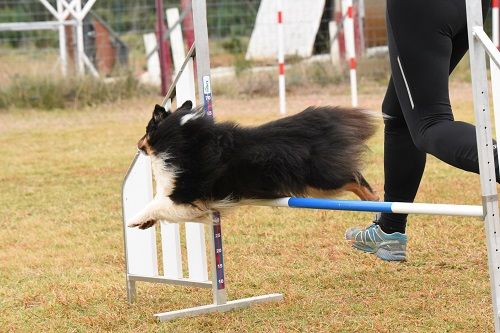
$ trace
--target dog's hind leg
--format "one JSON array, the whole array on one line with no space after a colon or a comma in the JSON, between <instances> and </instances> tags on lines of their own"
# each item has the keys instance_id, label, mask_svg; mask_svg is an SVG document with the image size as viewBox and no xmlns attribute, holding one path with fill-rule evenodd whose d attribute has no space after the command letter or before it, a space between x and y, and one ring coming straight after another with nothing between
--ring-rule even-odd
<instances>
[{"instance_id":1,"label":"dog's hind leg","mask_svg":"<svg viewBox=\"0 0 500 333\"><path fill-rule=\"evenodd\" d=\"M152 201L139 213L128 222L128 227L138 227L141 229L146 229L154 225L157 221L164 220L168 222L174 222L179 223L196 221L205 223L210 222L211 211L202 209L196 206L189 204L177 204L167 197L157 197Z\"/></svg>"},{"instance_id":2,"label":"dog's hind leg","mask_svg":"<svg viewBox=\"0 0 500 333\"><path fill-rule=\"evenodd\" d=\"M378 201L379 199L378 195L374 192L372 188L360 172L354 172L355 181L349 183L344 186L345 191L350 191L357 195L361 200L370 201Z\"/></svg>"},{"instance_id":3,"label":"dog's hind leg","mask_svg":"<svg viewBox=\"0 0 500 333\"><path fill-rule=\"evenodd\" d=\"M314 187L309 187L306 192L309 197L326 198L332 198L338 196L342 192L348 191L353 193L358 196L361 200L366 201L378 201L379 199L378 195L374 191L365 179L360 173L355 173L354 179L343 186L341 188L329 190L316 188Z\"/></svg>"},{"instance_id":4,"label":"dog's hind leg","mask_svg":"<svg viewBox=\"0 0 500 333\"><path fill-rule=\"evenodd\" d=\"M378 195L375 193L373 191L370 187L356 182L351 182L347 184L340 190L348 191L352 192L358 196L361 200L366 201L378 201L379 199Z\"/></svg>"}]
</instances>

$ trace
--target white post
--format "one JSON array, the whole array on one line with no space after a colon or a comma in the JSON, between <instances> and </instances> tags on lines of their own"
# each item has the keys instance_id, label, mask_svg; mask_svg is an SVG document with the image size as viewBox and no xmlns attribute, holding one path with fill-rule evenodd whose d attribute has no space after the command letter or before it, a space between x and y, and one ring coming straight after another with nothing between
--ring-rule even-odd
<instances>
[{"instance_id":1,"label":"white post","mask_svg":"<svg viewBox=\"0 0 500 333\"><path fill-rule=\"evenodd\" d=\"M63 12L63 8L61 0L57 0L57 8L59 25L58 29L59 35L60 60L61 64L61 72L63 76L67 76L67 57L66 40L65 27L64 22L66 18Z\"/></svg>"},{"instance_id":2,"label":"white post","mask_svg":"<svg viewBox=\"0 0 500 333\"><path fill-rule=\"evenodd\" d=\"M130 275L139 275L153 277L158 275L157 253L156 242L156 233L155 228L150 228L146 230L142 230L127 227L127 221L144 208L153 198L153 192L151 162L148 156L137 153L125 178L122 189L122 205L123 227L126 271L127 295L130 304L135 300L136 294L135 281L130 279Z\"/></svg>"},{"instance_id":3,"label":"white post","mask_svg":"<svg viewBox=\"0 0 500 333\"><path fill-rule=\"evenodd\" d=\"M186 233L186 243L188 266L189 278L202 281L208 280L208 270L205 240L205 232L204 225L199 223L185 223ZM173 61L176 74L180 71L185 58L185 54L183 38L180 23L175 28L174 26L179 20L179 10L176 8L166 9L166 16L169 29L171 29L170 38L170 44L172 48ZM194 77L193 60L190 59L179 79L176 86L176 101L178 106L182 105L185 101L190 100L196 106L195 82ZM170 230L165 230L165 234L176 235L177 239L175 242L179 244L180 250L179 235L179 224L169 224Z\"/></svg>"},{"instance_id":4,"label":"white post","mask_svg":"<svg viewBox=\"0 0 500 333\"><path fill-rule=\"evenodd\" d=\"M170 42L172 50L172 55L175 71L174 78L180 70L184 61L186 56L185 53L183 38L180 24L174 27L174 26L179 20L179 10L176 8L171 8L166 10L166 15L168 27L170 30ZM177 104L182 105L185 101L189 100L193 102L193 106L196 106L195 82L194 77L193 62L191 58L189 61L177 83L176 96Z\"/></svg>"},{"instance_id":5,"label":"white post","mask_svg":"<svg viewBox=\"0 0 500 333\"><path fill-rule=\"evenodd\" d=\"M469 49L474 108L476 123L476 132L483 206L485 214L485 233L487 241L488 260L495 332L500 332L500 318L499 314L500 296L500 225L498 202L498 196L496 186L495 165L492 140L489 105L485 50L473 31L477 28L483 29L482 5L480 0L466 0L467 21L469 40Z\"/></svg>"},{"instance_id":6,"label":"white post","mask_svg":"<svg viewBox=\"0 0 500 333\"><path fill-rule=\"evenodd\" d=\"M331 60L334 66L339 66L341 61L340 57L340 53L338 39L338 27L336 22L334 21L330 21L329 24L330 49L330 52Z\"/></svg>"},{"instance_id":7,"label":"white post","mask_svg":"<svg viewBox=\"0 0 500 333\"><path fill-rule=\"evenodd\" d=\"M148 83L159 85L161 84L160 71L160 62L158 53L157 48L157 42L155 33L148 33L143 35L143 39L145 48L145 52L147 57L147 71L143 77L144 80Z\"/></svg>"},{"instance_id":8,"label":"white post","mask_svg":"<svg viewBox=\"0 0 500 333\"><path fill-rule=\"evenodd\" d=\"M73 0L76 1L76 11L78 15L74 17L77 23L76 28L76 45L77 53L76 51L77 56L75 60L77 68L77 72L79 75L83 75L85 70L84 65L84 47L83 24L83 18L79 15L82 11L82 7L81 0Z\"/></svg>"},{"instance_id":9,"label":"white post","mask_svg":"<svg viewBox=\"0 0 500 333\"><path fill-rule=\"evenodd\" d=\"M284 39L283 16L283 0L277 0L277 12L278 34L278 52L279 74L279 102L280 114L286 114L286 101L285 78L285 58Z\"/></svg>"},{"instance_id":10,"label":"white post","mask_svg":"<svg viewBox=\"0 0 500 333\"><path fill-rule=\"evenodd\" d=\"M500 135L500 67L495 65L490 57L490 67L492 86L492 94L495 125L496 129L496 136L497 140L500 140L499 133ZM496 48L500 50L500 41L499 6L500 0L492 0L492 40ZM500 156L498 162L500 166Z\"/></svg>"},{"instance_id":11,"label":"white post","mask_svg":"<svg viewBox=\"0 0 500 333\"><path fill-rule=\"evenodd\" d=\"M353 107L358 106L357 85L356 67L357 67L356 59L355 42L354 26L353 15L353 0L342 0L342 14L344 18L344 32L346 48L346 55L349 66L350 75L351 91L351 102Z\"/></svg>"},{"instance_id":12,"label":"white post","mask_svg":"<svg viewBox=\"0 0 500 333\"><path fill-rule=\"evenodd\" d=\"M359 31L359 46L360 48L359 53L361 56L364 55L366 49L365 46L365 36L364 32L365 22L365 13L366 15L365 6L365 1L363 0L357 0L358 21Z\"/></svg>"},{"instance_id":13,"label":"white post","mask_svg":"<svg viewBox=\"0 0 500 333\"><path fill-rule=\"evenodd\" d=\"M175 277L179 278L183 277L182 266L182 261L180 239L180 227L178 223L169 223L166 221L162 221L161 224L162 245L164 269L164 273L166 277ZM168 15L168 9L167 12Z\"/></svg>"}]
</instances>

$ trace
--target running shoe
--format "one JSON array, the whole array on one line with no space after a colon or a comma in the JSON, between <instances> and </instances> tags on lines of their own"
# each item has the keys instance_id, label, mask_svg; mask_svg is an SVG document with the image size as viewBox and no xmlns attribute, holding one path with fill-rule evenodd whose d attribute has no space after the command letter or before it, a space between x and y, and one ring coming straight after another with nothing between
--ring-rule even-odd
<instances>
[{"instance_id":1,"label":"running shoe","mask_svg":"<svg viewBox=\"0 0 500 333\"><path fill-rule=\"evenodd\" d=\"M345 234L345 238L351 243L353 247L364 252L377 254L375 255L383 260L390 261L406 261L406 252L407 238L406 234L397 232L390 234L385 233L375 221L374 223L364 229L356 227L348 229Z\"/></svg>"}]
</instances>

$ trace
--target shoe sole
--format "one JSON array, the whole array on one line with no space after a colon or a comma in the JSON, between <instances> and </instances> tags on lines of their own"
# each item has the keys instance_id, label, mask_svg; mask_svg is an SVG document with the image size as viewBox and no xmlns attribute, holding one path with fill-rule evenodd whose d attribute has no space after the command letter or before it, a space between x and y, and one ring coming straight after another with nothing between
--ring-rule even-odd
<instances>
[{"instance_id":1,"label":"shoe sole","mask_svg":"<svg viewBox=\"0 0 500 333\"><path fill-rule=\"evenodd\" d=\"M375 254L379 258L385 261L406 261L406 253L403 251L390 251L386 249L382 248L374 249L371 247L358 243L353 240L347 240L351 245L355 249L362 251L366 253Z\"/></svg>"},{"instance_id":2,"label":"shoe sole","mask_svg":"<svg viewBox=\"0 0 500 333\"><path fill-rule=\"evenodd\" d=\"M402 251L391 251L381 248L379 248L375 253L377 257L383 260L388 261L406 261L406 253Z\"/></svg>"},{"instance_id":3,"label":"shoe sole","mask_svg":"<svg viewBox=\"0 0 500 333\"><path fill-rule=\"evenodd\" d=\"M354 241L349 240L349 241L354 248L361 251L372 254L376 252L373 248L366 245L361 244Z\"/></svg>"}]
</instances>

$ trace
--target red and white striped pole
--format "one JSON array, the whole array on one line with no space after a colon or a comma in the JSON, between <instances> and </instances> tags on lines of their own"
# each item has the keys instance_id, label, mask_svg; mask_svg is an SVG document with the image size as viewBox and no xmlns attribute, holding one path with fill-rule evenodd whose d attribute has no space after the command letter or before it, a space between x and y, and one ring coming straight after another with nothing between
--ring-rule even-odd
<instances>
[{"instance_id":1,"label":"red and white striped pole","mask_svg":"<svg viewBox=\"0 0 500 333\"><path fill-rule=\"evenodd\" d=\"M279 108L282 115L286 114L286 107L285 74L285 59L284 40L283 17L283 0L277 0L277 12L278 34L278 52L279 74Z\"/></svg>"},{"instance_id":2,"label":"red and white striped pole","mask_svg":"<svg viewBox=\"0 0 500 333\"><path fill-rule=\"evenodd\" d=\"M500 0L492 0L492 32L493 30L492 36L492 40L496 47L500 50L500 13L499 15Z\"/></svg>"},{"instance_id":3,"label":"red and white striped pole","mask_svg":"<svg viewBox=\"0 0 500 333\"><path fill-rule=\"evenodd\" d=\"M357 81L356 70L357 64L356 60L355 37L354 31L353 8L353 0L342 0L342 13L344 18L345 16L343 27L344 25L344 31L346 47L346 56L349 66L350 71L351 93L351 102L353 107L356 107L358 104L357 87Z\"/></svg>"}]
</instances>

